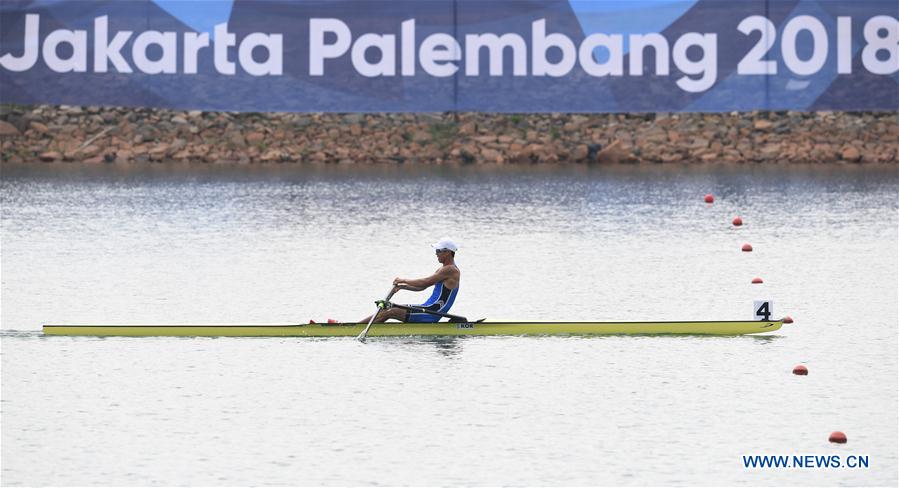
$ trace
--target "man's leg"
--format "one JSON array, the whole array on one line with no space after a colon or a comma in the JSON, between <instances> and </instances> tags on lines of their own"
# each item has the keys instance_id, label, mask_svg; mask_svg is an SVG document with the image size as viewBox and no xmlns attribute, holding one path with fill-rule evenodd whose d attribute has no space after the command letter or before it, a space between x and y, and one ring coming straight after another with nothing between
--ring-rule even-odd
<instances>
[{"instance_id":1,"label":"man's leg","mask_svg":"<svg viewBox=\"0 0 899 488\"><path fill-rule=\"evenodd\" d=\"M407 312L402 309L392 307L385 310L379 311L373 323L381 323L385 322L389 319L394 319L403 322L406 318ZM371 319L371 315L358 322L367 324Z\"/></svg>"}]
</instances>

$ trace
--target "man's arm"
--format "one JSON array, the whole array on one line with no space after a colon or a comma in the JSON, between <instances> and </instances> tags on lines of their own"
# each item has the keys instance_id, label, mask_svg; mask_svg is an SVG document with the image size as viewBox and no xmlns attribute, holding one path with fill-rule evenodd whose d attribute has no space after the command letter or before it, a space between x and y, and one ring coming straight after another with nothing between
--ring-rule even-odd
<instances>
[{"instance_id":1,"label":"man's arm","mask_svg":"<svg viewBox=\"0 0 899 488\"><path fill-rule=\"evenodd\" d=\"M395 278L394 283L399 288L412 291L421 291L437 283L445 280L450 277L452 272L449 266L444 266L432 275L424 278L416 279L409 279Z\"/></svg>"}]
</instances>

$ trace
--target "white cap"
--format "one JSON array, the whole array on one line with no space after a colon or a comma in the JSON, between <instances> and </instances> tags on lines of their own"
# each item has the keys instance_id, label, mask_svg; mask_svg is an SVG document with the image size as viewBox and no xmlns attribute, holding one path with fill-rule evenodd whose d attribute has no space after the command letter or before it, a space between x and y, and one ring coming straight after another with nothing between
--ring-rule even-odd
<instances>
[{"instance_id":1,"label":"white cap","mask_svg":"<svg viewBox=\"0 0 899 488\"><path fill-rule=\"evenodd\" d=\"M432 248L436 250L444 249L455 252L459 249L455 242L451 239L447 237L443 237L436 243L432 244Z\"/></svg>"}]
</instances>

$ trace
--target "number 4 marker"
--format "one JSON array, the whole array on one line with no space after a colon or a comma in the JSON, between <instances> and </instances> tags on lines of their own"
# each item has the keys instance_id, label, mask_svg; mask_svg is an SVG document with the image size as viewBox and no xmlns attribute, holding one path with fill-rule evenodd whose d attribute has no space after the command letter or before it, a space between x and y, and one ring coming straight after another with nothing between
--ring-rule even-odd
<instances>
[{"instance_id":1,"label":"number 4 marker","mask_svg":"<svg viewBox=\"0 0 899 488\"><path fill-rule=\"evenodd\" d=\"M771 316L773 315L773 302L770 300L758 300L754 302L753 306L754 314L754 320L769 321Z\"/></svg>"}]
</instances>

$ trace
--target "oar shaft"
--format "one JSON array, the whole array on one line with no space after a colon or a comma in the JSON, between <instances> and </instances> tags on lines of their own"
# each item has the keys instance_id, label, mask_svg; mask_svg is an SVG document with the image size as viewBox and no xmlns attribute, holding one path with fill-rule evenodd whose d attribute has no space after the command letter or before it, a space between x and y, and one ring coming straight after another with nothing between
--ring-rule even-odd
<instances>
[{"instance_id":1,"label":"oar shaft","mask_svg":"<svg viewBox=\"0 0 899 488\"><path fill-rule=\"evenodd\" d=\"M381 310L381 306L379 305L375 312L371 317L367 325L361 333L357 336L357 340L361 342L365 342L368 332L372 325L375 319ZM385 298L385 302L390 300L390 299L396 291L393 286L390 291Z\"/></svg>"},{"instance_id":2,"label":"oar shaft","mask_svg":"<svg viewBox=\"0 0 899 488\"><path fill-rule=\"evenodd\" d=\"M424 313L452 319L458 322L468 322L467 318L460 316L429 310L425 308L421 307L409 306L406 305L392 304L393 307L414 312L419 313Z\"/></svg>"}]
</instances>

